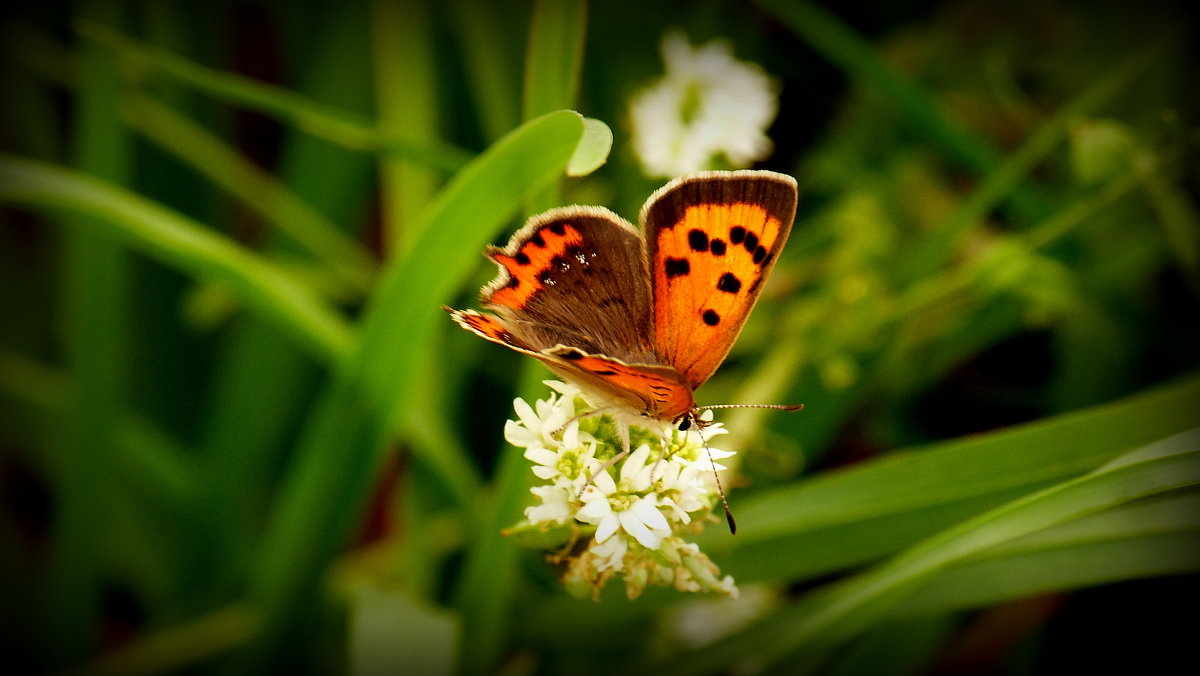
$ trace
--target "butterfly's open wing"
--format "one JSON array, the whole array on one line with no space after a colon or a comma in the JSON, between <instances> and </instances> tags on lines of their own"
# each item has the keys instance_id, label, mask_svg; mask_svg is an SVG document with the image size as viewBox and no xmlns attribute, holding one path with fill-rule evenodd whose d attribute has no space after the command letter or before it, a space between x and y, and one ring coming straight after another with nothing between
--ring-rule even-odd
<instances>
[{"instance_id":1,"label":"butterfly's open wing","mask_svg":"<svg viewBox=\"0 0 1200 676\"><path fill-rule=\"evenodd\" d=\"M482 304L502 316L510 332L539 351L561 344L574 346L589 353L604 354L633 364L654 360L650 306L650 291L643 238L629 223L602 207L575 207L556 208L531 219L511 240L505 249L491 248L486 254L501 267L499 275L482 290Z\"/></svg>"},{"instance_id":2,"label":"butterfly's open wing","mask_svg":"<svg viewBox=\"0 0 1200 676\"><path fill-rule=\"evenodd\" d=\"M456 310L453 317L460 325L489 340L537 358L562 377L572 380L609 403L670 420L694 406L690 389L681 375L669 367L658 365L653 343L649 285L643 237L630 225L604 208L569 207L552 210L532 219L512 239L505 249L490 249L488 255L501 267L499 275L482 290L482 303L496 315Z\"/></svg>"},{"instance_id":3,"label":"butterfly's open wing","mask_svg":"<svg viewBox=\"0 0 1200 676\"><path fill-rule=\"evenodd\" d=\"M764 171L738 171L734 172L705 172L677 179L654 193L643 207L640 218L649 251L651 270L655 344L662 361L682 374L693 389L705 382L722 362L738 336L791 229L797 202L796 180L786 175Z\"/></svg>"}]
</instances>

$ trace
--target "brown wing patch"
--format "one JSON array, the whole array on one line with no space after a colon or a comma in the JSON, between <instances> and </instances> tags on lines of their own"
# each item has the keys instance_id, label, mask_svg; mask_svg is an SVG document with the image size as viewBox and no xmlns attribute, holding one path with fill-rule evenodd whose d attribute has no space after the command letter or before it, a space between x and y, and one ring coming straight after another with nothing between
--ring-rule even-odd
<instances>
[{"instance_id":1,"label":"brown wing patch","mask_svg":"<svg viewBox=\"0 0 1200 676\"><path fill-rule=\"evenodd\" d=\"M771 172L752 171L744 172L708 172L673 182L652 196L642 213L650 251L656 349L661 359L683 374L693 389L699 387L717 369L736 340L789 233L796 208L796 183L789 177Z\"/></svg>"},{"instance_id":2,"label":"brown wing patch","mask_svg":"<svg viewBox=\"0 0 1200 676\"><path fill-rule=\"evenodd\" d=\"M564 375L594 388L598 385L616 397L627 401L635 398L643 403L641 411L658 419L673 421L693 409L695 405L691 388L675 370L668 367L642 364L630 364L602 355L589 354L577 348L559 345L545 353L558 359Z\"/></svg>"}]
</instances>

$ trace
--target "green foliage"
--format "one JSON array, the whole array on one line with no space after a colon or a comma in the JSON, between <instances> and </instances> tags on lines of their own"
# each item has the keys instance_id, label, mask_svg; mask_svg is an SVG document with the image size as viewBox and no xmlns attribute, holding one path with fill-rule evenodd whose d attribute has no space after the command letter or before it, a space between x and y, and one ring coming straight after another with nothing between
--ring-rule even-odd
<instances>
[{"instance_id":1,"label":"green foliage","mask_svg":"<svg viewBox=\"0 0 1200 676\"><path fill-rule=\"evenodd\" d=\"M0 178L0 471L5 499L0 522L0 634L11 662L26 671L77 669L108 673L426 670L430 673L793 672L856 673L958 667L987 619L1030 602L1058 608L1123 587L1192 599L1200 566L1200 352L1200 213L1195 202L1196 95L1183 54L1185 15L1167 7L1021 5L1011 12L959 1L869 18L796 1L673 4L563 0L502 3L362 2L199 6L84 2L80 14L17 10L3 27L5 100ZM633 602L607 590L600 603L572 598L559 587L556 568L518 543L569 539L570 532L501 534L531 504L529 463L502 440L513 397L544 398L544 368L456 329L440 306L466 307L495 269L479 253L539 210L567 203L605 204L629 217L652 189L629 146L628 99L662 71L657 41L677 26L696 44L719 36L775 77L782 95L768 167L797 176L802 200L792 239L732 355L698 397L704 402L805 402L800 414L753 409L721 411L740 465L729 493L739 535L711 527L693 540L744 588L742 601L705 601L658 589ZM1048 658L1061 632L1153 620L1116 608L1099 618L1034 613L968 666L1000 672Z\"/></svg>"}]
</instances>

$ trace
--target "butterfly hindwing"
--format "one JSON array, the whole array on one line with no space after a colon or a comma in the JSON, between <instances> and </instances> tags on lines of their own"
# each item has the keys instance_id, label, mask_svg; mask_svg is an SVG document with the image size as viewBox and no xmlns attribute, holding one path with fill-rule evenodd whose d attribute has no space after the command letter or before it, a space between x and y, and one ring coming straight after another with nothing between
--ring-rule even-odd
<instances>
[{"instance_id":1,"label":"butterfly hindwing","mask_svg":"<svg viewBox=\"0 0 1200 676\"><path fill-rule=\"evenodd\" d=\"M678 372L669 367L645 364L630 364L602 355L589 354L576 348L561 345L546 351L547 354L561 360L561 368L567 369L562 373L570 379L591 384L591 388L620 403L624 400L625 405L639 412L645 412L659 419L673 420L686 413L695 406L692 391Z\"/></svg>"},{"instance_id":2,"label":"butterfly hindwing","mask_svg":"<svg viewBox=\"0 0 1200 676\"><path fill-rule=\"evenodd\" d=\"M566 379L584 384L590 391L600 394L607 402L668 419L672 419L691 409L694 404L690 388L684 383L681 376L671 368L645 364L631 365L609 357L587 353L577 348L559 344L551 348L538 351L515 336L504 319L468 310L452 312L452 317L461 326L486 339L539 359L553 371Z\"/></svg>"},{"instance_id":3,"label":"butterfly hindwing","mask_svg":"<svg viewBox=\"0 0 1200 676\"><path fill-rule=\"evenodd\" d=\"M739 171L735 172L706 172L675 180L653 194L642 209L641 218L650 260L654 334L657 353L664 363L675 368L694 389L706 381L724 359L739 334L789 234L795 214L797 199L797 185L791 177L766 171Z\"/></svg>"}]
</instances>

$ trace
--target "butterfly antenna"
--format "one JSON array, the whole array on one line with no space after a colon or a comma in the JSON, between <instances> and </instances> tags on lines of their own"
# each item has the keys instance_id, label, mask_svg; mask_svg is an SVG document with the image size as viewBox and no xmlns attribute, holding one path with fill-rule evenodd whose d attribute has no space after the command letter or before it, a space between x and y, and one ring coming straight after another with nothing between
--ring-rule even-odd
<instances>
[{"instance_id":1,"label":"butterfly antenna","mask_svg":"<svg viewBox=\"0 0 1200 676\"><path fill-rule=\"evenodd\" d=\"M691 423L690 427L696 427L703 447L704 447L709 458L713 473L718 489L720 499L724 508L726 519L731 535L736 534L737 526L725 494L722 483L713 458L711 451L703 434L701 425L698 417L693 414L690 414Z\"/></svg>"},{"instance_id":2,"label":"butterfly antenna","mask_svg":"<svg viewBox=\"0 0 1200 676\"><path fill-rule=\"evenodd\" d=\"M804 409L804 404L787 405L769 404L725 404L721 405L714 405L698 406L699 410L719 409L740 408L749 408L770 409L788 411L798 411Z\"/></svg>"}]
</instances>

